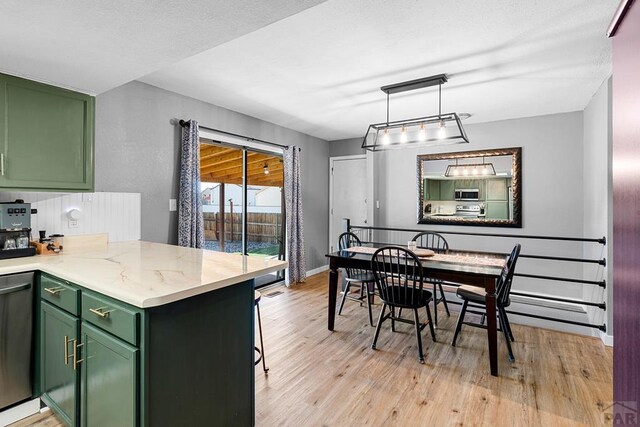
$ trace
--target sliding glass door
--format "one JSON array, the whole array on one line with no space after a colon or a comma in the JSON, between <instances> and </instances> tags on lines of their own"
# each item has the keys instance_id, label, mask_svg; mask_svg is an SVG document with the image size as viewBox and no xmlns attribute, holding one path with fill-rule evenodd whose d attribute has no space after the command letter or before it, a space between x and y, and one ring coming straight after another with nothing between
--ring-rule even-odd
<instances>
[{"instance_id":1,"label":"sliding glass door","mask_svg":"<svg viewBox=\"0 0 640 427\"><path fill-rule=\"evenodd\" d=\"M251 256L284 259L285 236L283 195L282 191L284 180L281 155L224 145L207 139L201 139L200 158L201 186L205 232L205 249L232 253L243 253ZM256 286L262 286L284 279L284 270L256 279Z\"/></svg>"}]
</instances>

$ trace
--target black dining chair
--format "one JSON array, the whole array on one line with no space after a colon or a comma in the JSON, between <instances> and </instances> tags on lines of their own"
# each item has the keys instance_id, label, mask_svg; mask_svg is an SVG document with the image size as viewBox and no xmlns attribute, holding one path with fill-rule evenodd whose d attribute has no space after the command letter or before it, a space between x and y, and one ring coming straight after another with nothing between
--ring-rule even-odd
<instances>
[{"instance_id":1,"label":"black dining chair","mask_svg":"<svg viewBox=\"0 0 640 427\"><path fill-rule=\"evenodd\" d=\"M372 257L372 268L380 298L383 302L383 306L379 316L371 348L375 349L381 326L387 319L391 319L391 329L395 332L395 322L397 321L414 325L418 346L418 354L420 363L424 363L424 359L421 336L421 332L428 324L434 343L436 338L429 306L433 296L430 291L423 289L423 269L419 258L412 252L404 248L396 246L387 246L377 250ZM406 309L413 311L414 320L405 319L396 314L396 310ZM427 318L427 323L420 323L418 311L422 307L426 308ZM390 313L385 313L388 306Z\"/></svg>"},{"instance_id":2,"label":"black dining chair","mask_svg":"<svg viewBox=\"0 0 640 427\"><path fill-rule=\"evenodd\" d=\"M515 341L507 315L506 310L511 301L509 296L516 264L521 248L521 244L516 244L508 258L503 269L497 284L496 293L496 302L499 327L505 337L508 353L508 358L510 362L515 361L511 345L511 341ZM457 338L461 330L463 324L471 326L484 328L484 320L480 323L465 322L464 318L470 303L472 308L485 308L484 313L472 312L476 314L482 314L484 319L484 314L489 315L495 315L486 312L485 293L485 289L481 287L462 285L457 289L456 296L463 300L463 304L459 316L452 341L452 346L456 345Z\"/></svg>"},{"instance_id":3,"label":"black dining chair","mask_svg":"<svg viewBox=\"0 0 640 427\"><path fill-rule=\"evenodd\" d=\"M416 241L416 246L419 248L432 250L436 253L446 253L449 251L449 247L448 243L444 237L436 232L426 231L418 234L413 237L413 240ZM438 317L437 304L442 303L448 317L450 313L441 280L431 279L426 278L428 282L433 284L433 292L434 324L438 326ZM437 290L440 290L440 297L436 296L438 295Z\"/></svg>"},{"instance_id":4,"label":"black dining chair","mask_svg":"<svg viewBox=\"0 0 640 427\"><path fill-rule=\"evenodd\" d=\"M362 305L362 301L366 300L368 309L370 326L373 326L372 303L374 296L375 279L372 272L367 270L351 268L345 268L345 286L343 295L339 306L338 315L341 315L344 304L347 299L357 301ZM345 232L340 235L338 241L338 249L341 251L347 248L357 246L361 246L361 242L355 234L350 232ZM352 285L359 286L359 296L355 297L348 294Z\"/></svg>"}]
</instances>

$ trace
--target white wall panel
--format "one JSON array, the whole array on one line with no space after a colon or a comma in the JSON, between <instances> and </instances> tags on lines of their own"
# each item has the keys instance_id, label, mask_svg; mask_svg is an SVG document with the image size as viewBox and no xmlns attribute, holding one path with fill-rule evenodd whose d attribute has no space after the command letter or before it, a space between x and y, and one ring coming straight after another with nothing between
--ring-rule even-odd
<instances>
[{"instance_id":1,"label":"white wall panel","mask_svg":"<svg viewBox=\"0 0 640 427\"><path fill-rule=\"evenodd\" d=\"M0 192L0 201L7 202L22 199L26 202L31 204L32 209L37 209L38 213L31 216L32 230L32 238L38 238L38 230L46 230L47 235L57 233L66 235L74 235L104 233L108 233L110 242L120 241L139 240L141 235L141 198L139 193L116 193L108 192L86 193L50 193L28 192ZM75 227L71 227L66 212L75 208L81 212L82 216Z\"/></svg>"}]
</instances>

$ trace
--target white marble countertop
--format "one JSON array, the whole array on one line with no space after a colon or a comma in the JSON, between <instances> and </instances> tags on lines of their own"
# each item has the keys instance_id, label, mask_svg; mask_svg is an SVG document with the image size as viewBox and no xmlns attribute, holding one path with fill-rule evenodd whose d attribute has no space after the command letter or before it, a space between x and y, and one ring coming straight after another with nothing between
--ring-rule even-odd
<instances>
[{"instance_id":1,"label":"white marble countertop","mask_svg":"<svg viewBox=\"0 0 640 427\"><path fill-rule=\"evenodd\" d=\"M88 289L141 308L158 306L214 290L283 269L287 266L287 261L269 260L262 257L246 256L187 248L164 244L138 241L130 241L96 246L89 249L65 250L59 254L0 260L0 275L33 270L39 270L67 280Z\"/></svg>"}]
</instances>

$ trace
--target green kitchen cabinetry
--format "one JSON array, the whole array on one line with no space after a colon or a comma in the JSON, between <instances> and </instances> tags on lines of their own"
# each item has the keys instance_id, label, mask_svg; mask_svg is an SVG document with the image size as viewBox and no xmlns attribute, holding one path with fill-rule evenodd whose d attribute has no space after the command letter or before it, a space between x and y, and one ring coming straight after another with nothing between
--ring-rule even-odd
<instances>
[{"instance_id":1,"label":"green kitchen cabinetry","mask_svg":"<svg viewBox=\"0 0 640 427\"><path fill-rule=\"evenodd\" d=\"M41 398L52 409L69 425L77 425L78 407L79 371L73 366L73 349L79 336L79 319L44 301L41 303L40 322L40 367L41 377L40 381L42 392Z\"/></svg>"},{"instance_id":2,"label":"green kitchen cabinetry","mask_svg":"<svg viewBox=\"0 0 640 427\"><path fill-rule=\"evenodd\" d=\"M487 180L486 184L487 188L486 192L488 201L508 201L508 184L507 179L501 178L503 179L491 179Z\"/></svg>"},{"instance_id":3,"label":"green kitchen cabinetry","mask_svg":"<svg viewBox=\"0 0 640 427\"><path fill-rule=\"evenodd\" d=\"M440 189L440 180L427 179L425 180L426 196L426 200L431 201L436 201L441 200Z\"/></svg>"},{"instance_id":4,"label":"green kitchen cabinetry","mask_svg":"<svg viewBox=\"0 0 640 427\"><path fill-rule=\"evenodd\" d=\"M159 306L141 309L42 272L39 277L40 311L39 345L40 388L43 401L70 426L99 426L220 425L254 425L255 398L254 347L254 281L250 280Z\"/></svg>"},{"instance_id":5,"label":"green kitchen cabinetry","mask_svg":"<svg viewBox=\"0 0 640 427\"><path fill-rule=\"evenodd\" d=\"M82 364L81 401L82 426L135 426L138 419L138 407L137 403L138 393L138 356L139 350L100 330L83 320L82 325L83 360Z\"/></svg>"},{"instance_id":6,"label":"green kitchen cabinetry","mask_svg":"<svg viewBox=\"0 0 640 427\"><path fill-rule=\"evenodd\" d=\"M497 219L504 220L509 219L508 205L508 201L486 201L486 219Z\"/></svg>"},{"instance_id":7,"label":"green kitchen cabinetry","mask_svg":"<svg viewBox=\"0 0 640 427\"><path fill-rule=\"evenodd\" d=\"M454 201L454 195L455 185L456 181L452 180L441 180L440 183L440 195L442 201Z\"/></svg>"},{"instance_id":8,"label":"green kitchen cabinetry","mask_svg":"<svg viewBox=\"0 0 640 427\"><path fill-rule=\"evenodd\" d=\"M0 74L0 189L23 189L53 191L94 191L94 141L95 97L52 86L7 75Z\"/></svg>"}]
</instances>

